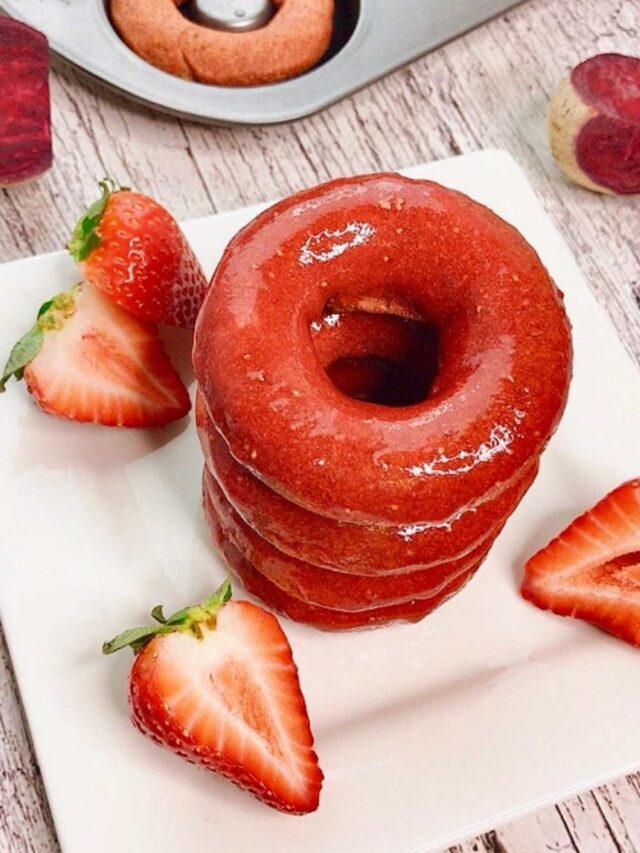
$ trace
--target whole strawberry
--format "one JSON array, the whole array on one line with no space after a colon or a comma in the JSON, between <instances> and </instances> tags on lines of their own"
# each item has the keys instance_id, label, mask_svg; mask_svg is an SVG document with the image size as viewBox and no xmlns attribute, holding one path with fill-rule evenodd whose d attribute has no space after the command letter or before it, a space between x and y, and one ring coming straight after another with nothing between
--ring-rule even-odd
<instances>
[{"instance_id":1,"label":"whole strawberry","mask_svg":"<svg viewBox=\"0 0 640 853\"><path fill-rule=\"evenodd\" d=\"M208 286L203 270L179 226L168 211L151 198L125 188L117 188L111 179L100 182L102 195L80 219L68 244L70 253L80 265L85 279L94 285L110 299L132 313L152 321L188 328L193 327Z\"/></svg>"},{"instance_id":2,"label":"whole strawberry","mask_svg":"<svg viewBox=\"0 0 640 853\"><path fill-rule=\"evenodd\" d=\"M105 655L130 645L136 655L130 674L129 696L133 722L145 735L184 758L207 769L220 773L270 806L287 813L302 814L317 810L323 775L313 748L313 738L289 643L276 617L262 608L247 601L230 601L231 589L228 580L212 596L199 605L186 608L165 619L160 606L151 611L158 625L128 630L103 646Z\"/></svg>"}]
</instances>

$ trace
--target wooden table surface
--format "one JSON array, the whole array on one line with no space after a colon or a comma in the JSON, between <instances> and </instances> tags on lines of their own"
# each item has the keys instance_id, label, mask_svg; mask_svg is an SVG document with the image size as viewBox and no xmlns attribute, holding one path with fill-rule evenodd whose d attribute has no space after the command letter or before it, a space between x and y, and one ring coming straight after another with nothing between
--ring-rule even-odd
<instances>
[{"instance_id":1,"label":"wooden table surface","mask_svg":"<svg viewBox=\"0 0 640 853\"><path fill-rule=\"evenodd\" d=\"M421 59L319 115L288 126L242 129L211 128L155 114L121 98L54 61L52 80L56 164L48 175L23 187L0 191L0 261L61 249L80 210L95 196L96 179L109 175L161 200L179 217L193 217L273 198L339 175L402 167L485 147L504 147L520 161L554 222L567 239L587 279L636 362L640 363L640 225L638 200L602 197L566 184L554 166L546 144L544 113L550 92L569 67L585 57L602 52L639 53L640 7L638 0L532 0ZM614 853L640 851L640 774L633 775L498 829L454 849L461 851ZM0 851L46 853L59 850L3 639L0 634Z\"/></svg>"}]
</instances>

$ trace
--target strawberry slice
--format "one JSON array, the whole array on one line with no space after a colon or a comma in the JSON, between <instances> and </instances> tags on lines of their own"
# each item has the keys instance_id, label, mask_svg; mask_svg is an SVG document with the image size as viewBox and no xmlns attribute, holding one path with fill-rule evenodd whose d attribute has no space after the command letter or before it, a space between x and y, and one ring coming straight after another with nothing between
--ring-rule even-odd
<instances>
[{"instance_id":1,"label":"strawberry slice","mask_svg":"<svg viewBox=\"0 0 640 853\"><path fill-rule=\"evenodd\" d=\"M84 278L117 304L133 313L146 319L171 325L192 328L208 287L204 273L178 224L165 208L149 197L126 189L117 188L112 180L108 179L100 183L102 195L80 219L68 244L69 251L81 267Z\"/></svg>"},{"instance_id":2,"label":"strawberry slice","mask_svg":"<svg viewBox=\"0 0 640 853\"><path fill-rule=\"evenodd\" d=\"M38 405L46 412L63 418L106 425L145 428L159 427L185 416L190 408L190 399L186 388L170 362L154 325L137 318L110 302L88 284L80 284L68 292L59 294L41 307L35 324L13 348L0 381L0 393L11 376L20 379L24 376L29 390Z\"/></svg>"},{"instance_id":3,"label":"strawberry slice","mask_svg":"<svg viewBox=\"0 0 640 853\"><path fill-rule=\"evenodd\" d=\"M231 596L231 586L226 580L216 593L200 605L186 608L165 619L159 606L151 614L160 624L126 631L102 647L106 655L129 645L137 653L130 673L129 696L134 724L154 741L194 763L221 774L272 807L288 813L303 814L317 810L323 775L313 748L313 737L290 646L277 618L260 607L244 600L227 603Z\"/></svg>"},{"instance_id":4,"label":"strawberry slice","mask_svg":"<svg viewBox=\"0 0 640 853\"><path fill-rule=\"evenodd\" d=\"M571 523L568 528L527 562L521 591L523 596L537 606L561 615L583 619L636 646L640 646L640 479L634 479L623 484L608 495L593 508Z\"/></svg>"}]
</instances>

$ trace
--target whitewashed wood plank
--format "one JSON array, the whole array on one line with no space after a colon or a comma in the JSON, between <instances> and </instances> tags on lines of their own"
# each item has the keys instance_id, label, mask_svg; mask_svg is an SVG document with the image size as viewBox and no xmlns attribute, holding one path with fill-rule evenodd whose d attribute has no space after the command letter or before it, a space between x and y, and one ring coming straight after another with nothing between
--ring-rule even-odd
<instances>
[{"instance_id":1,"label":"whitewashed wood plank","mask_svg":"<svg viewBox=\"0 0 640 853\"><path fill-rule=\"evenodd\" d=\"M6 853L56 853L58 847L51 829L51 819L38 768L32 757L32 750L20 705L3 635L0 630L0 769L0 849Z\"/></svg>"},{"instance_id":2,"label":"whitewashed wood plank","mask_svg":"<svg viewBox=\"0 0 640 853\"><path fill-rule=\"evenodd\" d=\"M461 843L449 849L450 853L502 853L496 834L491 832L476 838Z\"/></svg>"},{"instance_id":3,"label":"whitewashed wood plank","mask_svg":"<svg viewBox=\"0 0 640 853\"><path fill-rule=\"evenodd\" d=\"M497 841L497 853L547 853L575 853L582 849L577 846L569 833L560 813L554 808L549 808L527 818L506 825L495 831L495 837Z\"/></svg>"},{"instance_id":4,"label":"whitewashed wood plank","mask_svg":"<svg viewBox=\"0 0 640 853\"><path fill-rule=\"evenodd\" d=\"M212 202L199 175L180 122L157 115L141 107L133 107L94 82L89 89L77 72L56 62L51 81L54 137L54 164L52 169L39 179L0 192L0 259L4 260L63 248L79 215L99 194L97 182L106 176L157 197L178 217L203 215L213 212Z\"/></svg>"},{"instance_id":5,"label":"whitewashed wood plank","mask_svg":"<svg viewBox=\"0 0 640 853\"><path fill-rule=\"evenodd\" d=\"M558 810L575 845L581 853L618 853L621 847L613 832L600 809L592 793L588 793L581 796L571 798L558 806Z\"/></svg>"},{"instance_id":6,"label":"whitewashed wood plank","mask_svg":"<svg viewBox=\"0 0 640 853\"><path fill-rule=\"evenodd\" d=\"M637 774L608 784L597 789L593 793L595 802L615 838L621 853L636 853L640 848L640 778Z\"/></svg>"}]
</instances>

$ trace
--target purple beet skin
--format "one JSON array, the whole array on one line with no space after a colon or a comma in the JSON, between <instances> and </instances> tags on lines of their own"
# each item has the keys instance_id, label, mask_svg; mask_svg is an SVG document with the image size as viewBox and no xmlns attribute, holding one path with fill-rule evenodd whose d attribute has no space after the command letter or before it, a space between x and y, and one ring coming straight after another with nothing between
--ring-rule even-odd
<instances>
[{"instance_id":1,"label":"purple beet skin","mask_svg":"<svg viewBox=\"0 0 640 853\"><path fill-rule=\"evenodd\" d=\"M0 17L0 185L7 186L31 179L45 172L52 164L50 101L48 79L49 67L48 44L44 35L23 23L4 17Z\"/></svg>"}]
</instances>

